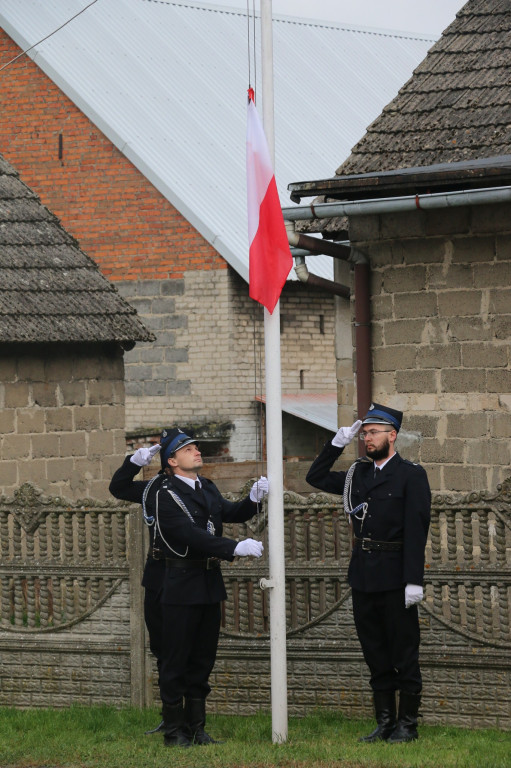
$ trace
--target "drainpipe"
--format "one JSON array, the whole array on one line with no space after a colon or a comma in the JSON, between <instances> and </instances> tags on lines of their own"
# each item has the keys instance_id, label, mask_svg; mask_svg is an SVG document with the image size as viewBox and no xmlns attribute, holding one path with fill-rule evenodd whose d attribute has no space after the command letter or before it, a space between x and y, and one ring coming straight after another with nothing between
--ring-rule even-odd
<instances>
[{"instance_id":1,"label":"drainpipe","mask_svg":"<svg viewBox=\"0 0 511 768\"><path fill-rule=\"evenodd\" d=\"M292 221L285 221L289 244L299 251L300 255L294 254L296 274L300 281L350 300L351 294L349 287L309 273L305 261L305 253L323 254L354 262L355 329L356 371L356 384L358 417L362 418L367 412L372 399L371 394L371 381L372 367L371 363L370 302L369 280L370 276L369 258L361 252L343 245L296 233ZM358 445L359 456L364 454L364 446Z\"/></svg>"},{"instance_id":2,"label":"drainpipe","mask_svg":"<svg viewBox=\"0 0 511 768\"><path fill-rule=\"evenodd\" d=\"M339 283L321 277L309 272L305 260L305 256L301 255L300 256L294 255L295 265L294 269L297 276L300 281L306 283L310 286L338 296L341 296L349 300L351 295L351 291L349 287Z\"/></svg>"},{"instance_id":3,"label":"drainpipe","mask_svg":"<svg viewBox=\"0 0 511 768\"><path fill-rule=\"evenodd\" d=\"M355 335L357 411L359 419L363 419L372 401L372 366L371 343L370 279L369 259L359 251L353 248L355 307ZM358 456L365 455L365 446L358 440Z\"/></svg>"},{"instance_id":4,"label":"drainpipe","mask_svg":"<svg viewBox=\"0 0 511 768\"><path fill-rule=\"evenodd\" d=\"M285 221L289 244L292 248L295 265L295 272L299 280L314 288L349 299L351 294L349 287L310 273L305 263L305 255L311 253L328 255L345 260L349 260L350 254L350 248L345 246L296 233L293 222Z\"/></svg>"}]
</instances>

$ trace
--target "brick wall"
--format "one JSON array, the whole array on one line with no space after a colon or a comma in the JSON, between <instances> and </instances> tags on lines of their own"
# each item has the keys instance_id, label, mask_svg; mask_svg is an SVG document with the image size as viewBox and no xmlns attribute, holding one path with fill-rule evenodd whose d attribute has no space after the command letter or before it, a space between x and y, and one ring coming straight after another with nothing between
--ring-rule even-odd
<instances>
[{"instance_id":1,"label":"brick wall","mask_svg":"<svg viewBox=\"0 0 511 768\"><path fill-rule=\"evenodd\" d=\"M426 467L433 489L469 491L479 488L495 489L507 476L511 459L511 362L510 355L511 319L511 209L508 204L450 209L446 211L419 212L351 218L350 235L355 245L370 256L371 268L373 374L373 398L405 411L404 456L410 450L411 456Z\"/></svg>"},{"instance_id":2,"label":"brick wall","mask_svg":"<svg viewBox=\"0 0 511 768\"><path fill-rule=\"evenodd\" d=\"M19 172L24 182L38 194L43 202L62 222L67 231L79 241L81 248L93 258L104 274L114 281L137 279L142 271L146 279L181 278L185 269L226 269L225 262L216 252L130 162L28 57L22 57L3 71L0 83L0 105L2 116L0 127L0 151ZM0 59L7 62L21 51L4 32L0 29ZM59 136L62 140L62 157L59 158Z\"/></svg>"},{"instance_id":3,"label":"brick wall","mask_svg":"<svg viewBox=\"0 0 511 768\"><path fill-rule=\"evenodd\" d=\"M24 348L4 345L0 364L0 491L8 495L25 482L31 482L45 492L73 499L89 497L99 499L109 499L108 485L114 470L119 466L125 453L124 428L124 387L122 353L121 348L80 345L41 345Z\"/></svg>"}]
</instances>

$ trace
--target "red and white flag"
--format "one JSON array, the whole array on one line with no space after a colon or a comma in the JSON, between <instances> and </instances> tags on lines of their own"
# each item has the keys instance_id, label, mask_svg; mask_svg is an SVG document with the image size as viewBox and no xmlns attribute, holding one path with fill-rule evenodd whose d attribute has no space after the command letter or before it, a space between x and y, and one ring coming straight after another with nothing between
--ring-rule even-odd
<instances>
[{"instance_id":1,"label":"red and white flag","mask_svg":"<svg viewBox=\"0 0 511 768\"><path fill-rule=\"evenodd\" d=\"M262 304L272 313L279 299L282 290L293 263L283 217L268 145L261 120L255 106L253 89L249 89L246 154L249 252L249 296Z\"/></svg>"}]
</instances>

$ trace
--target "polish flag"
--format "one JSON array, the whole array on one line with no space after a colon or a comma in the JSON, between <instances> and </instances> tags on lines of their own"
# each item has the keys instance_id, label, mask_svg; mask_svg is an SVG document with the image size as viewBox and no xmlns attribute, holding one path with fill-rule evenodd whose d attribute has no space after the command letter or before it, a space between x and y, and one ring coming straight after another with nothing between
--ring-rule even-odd
<instances>
[{"instance_id":1,"label":"polish flag","mask_svg":"<svg viewBox=\"0 0 511 768\"><path fill-rule=\"evenodd\" d=\"M293 263L284 222L268 145L262 124L255 106L253 89L249 89L246 154L249 251L249 296L262 304L272 313L278 301L285 282Z\"/></svg>"}]
</instances>

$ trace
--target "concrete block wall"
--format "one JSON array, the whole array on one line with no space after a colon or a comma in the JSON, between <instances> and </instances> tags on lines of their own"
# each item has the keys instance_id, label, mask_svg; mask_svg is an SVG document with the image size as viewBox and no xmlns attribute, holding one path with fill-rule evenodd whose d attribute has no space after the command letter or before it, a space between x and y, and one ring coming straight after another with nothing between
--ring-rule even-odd
<instances>
[{"instance_id":1,"label":"concrete block wall","mask_svg":"<svg viewBox=\"0 0 511 768\"><path fill-rule=\"evenodd\" d=\"M297 394L311 392L333 392L336 388L336 373L334 351L334 296L307 288L302 283L294 282L286 285L280 304L281 328L282 387L286 394Z\"/></svg>"},{"instance_id":2,"label":"concrete block wall","mask_svg":"<svg viewBox=\"0 0 511 768\"><path fill-rule=\"evenodd\" d=\"M0 492L9 496L25 482L31 482L47 494L75 499L88 498L109 499L108 485L114 470L119 466L125 453L124 426L124 377L121 347L93 345L42 345L4 346L0 364Z\"/></svg>"},{"instance_id":3,"label":"concrete block wall","mask_svg":"<svg viewBox=\"0 0 511 768\"><path fill-rule=\"evenodd\" d=\"M493 490L508 476L511 459L511 252L511 205L499 204L450 209L446 211L416 212L378 216L353 217L350 221L350 236L353 243L370 256L371 270L373 375L373 399L405 411L404 427L413 439L408 441L413 457L426 467L433 490L469 491L482 488Z\"/></svg>"},{"instance_id":4,"label":"concrete block wall","mask_svg":"<svg viewBox=\"0 0 511 768\"><path fill-rule=\"evenodd\" d=\"M126 373L126 431L154 427L157 432L162 425L216 422L233 424L229 448L231 457L238 462L255 459L257 449L256 432L259 420L259 409L254 396L264 392L264 333L262 308L248 298L248 285L230 269L225 270L197 270L186 272L183 279L169 280L128 281L117 284L123 296L138 309L143 321L157 336L155 343L140 344L125 355ZM332 297L310 291L300 284L294 283L285 287L281 300L281 348L282 390L287 393L335 391L334 322Z\"/></svg>"}]
</instances>

